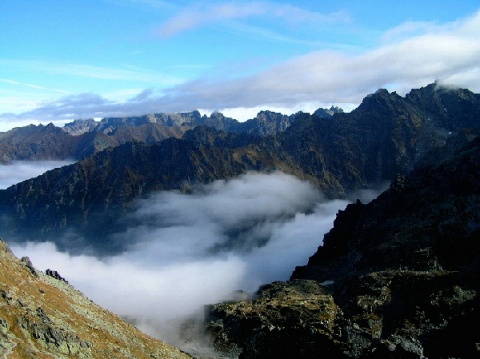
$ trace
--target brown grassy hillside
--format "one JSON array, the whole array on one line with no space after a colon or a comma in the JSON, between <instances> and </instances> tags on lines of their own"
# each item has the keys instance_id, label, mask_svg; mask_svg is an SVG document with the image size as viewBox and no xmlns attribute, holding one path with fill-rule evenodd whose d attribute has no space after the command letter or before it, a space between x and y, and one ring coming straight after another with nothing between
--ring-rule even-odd
<instances>
[{"instance_id":1,"label":"brown grassy hillside","mask_svg":"<svg viewBox=\"0 0 480 359\"><path fill-rule=\"evenodd\" d=\"M149 337L117 316L98 306L66 282L36 270L27 258L20 260L15 257L4 242L0 240L0 357L12 359L21 358L183 358L189 357L178 349Z\"/></svg>"}]
</instances>

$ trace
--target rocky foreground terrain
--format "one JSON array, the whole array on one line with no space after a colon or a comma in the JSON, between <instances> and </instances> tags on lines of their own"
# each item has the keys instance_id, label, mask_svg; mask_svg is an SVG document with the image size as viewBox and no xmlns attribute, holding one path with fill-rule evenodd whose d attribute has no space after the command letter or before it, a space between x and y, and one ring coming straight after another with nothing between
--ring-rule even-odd
<instances>
[{"instance_id":1,"label":"rocky foreground terrain","mask_svg":"<svg viewBox=\"0 0 480 359\"><path fill-rule=\"evenodd\" d=\"M133 326L95 304L71 286L55 271L40 272L34 268L28 258L17 259L10 251L6 244L0 239L0 357L9 359L30 358L142 358L174 359L189 358L186 354L171 346L143 334Z\"/></svg>"},{"instance_id":2,"label":"rocky foreground terrain","mask_svg":"<svg viewBox=\"0 0 480 359\"><path fill-rule=\"evenodd\" d=\"M227 353L241 352L241 358L413 358L480 358L480 279L480 138L466 131L461 139L450 141L434 163L422 166L407 176L398 176L389 189L369 204L355 203L338 213L333 229L325 235L323 244L305 266L296 267L289 282L276 282L262 286L251 300L220 303L207 308L207 328L213 334L217 348Z\"/></svg>"}]
</instances>

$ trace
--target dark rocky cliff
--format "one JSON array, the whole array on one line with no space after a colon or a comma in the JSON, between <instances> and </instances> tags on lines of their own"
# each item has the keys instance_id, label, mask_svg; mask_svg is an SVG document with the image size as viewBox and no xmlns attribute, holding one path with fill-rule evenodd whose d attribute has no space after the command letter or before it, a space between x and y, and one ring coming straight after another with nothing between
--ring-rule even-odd
<instances>
[{"instance_id":1,"label":"dark rocky cliff","mask_svg":"<svg viewBox=\"0 0 480 359\"><path fill-rule=\"evenodd\" d=\"M472 358L480 356L480 334L474 329L480 319L480 183L480 137L462 136L463 140L456 139L448 144L443 154L435 163L422 166L406 176L398 176L389 189L369 204L355 203L338 213L333 229L324 237L324 243L310 259L307 265L296 268L289 282L277 282L261 287L253 300L217 304L207 309L207 326L214 337L217 348L225 350L243 350L241 358L276 358L282 356L301 358L316 358L324 356L334 358Z\"/></svg>"},{"instance_id":2,"label":"dark rocky cliff","mask_svg":"<svg viewBox=\"0 0 480 359\"><path fill-rule=\"evenodd\" d=\"M0 163L8 163L13 161L24 160L34 161L39 160L80 160L110 147L115 147L130 141L137 141L152 144L171 137L180 138L188 128L170 127L154 123L147 123L139 126L124 125L113 128L109 131L103 132L95 129L76 135L74 131L68 132L51 124L45 126L41 125L35 126L20 127L4 133L0 133ZM74 128L79 127L78 123L74 123Z\"/></svg>"}]
</instances>

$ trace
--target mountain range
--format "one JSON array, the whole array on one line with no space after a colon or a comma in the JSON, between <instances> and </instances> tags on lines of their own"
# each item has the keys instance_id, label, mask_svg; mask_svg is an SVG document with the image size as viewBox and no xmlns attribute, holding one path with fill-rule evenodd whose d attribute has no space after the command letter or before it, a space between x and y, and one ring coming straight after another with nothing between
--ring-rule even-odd
<instances>
[{"instance_id":1,"label":"mountain range","mask_svg":"<svg viewBox=\"0 0 480 359\"><path fill-rule=\"evenodd\" d=\"M61 127L57 127L52 124L45 125L19 127L0 134L0 163L9 163L13 161L28 160L81 160L95 153L110 147L115 147L130 141L143 142L147 144L153 144L170 137L179 138L188 130L202 125L228 132L247 133L256 136L265 136L284 131L294 121L294 116L288 116L268 111L262 111L254 118L245 122L241 122L224 116L217 112L208 116L202 115L197 111L187 113L155 114L135 117L115 118L105 118L99 121L93 119L83 120L76 120ZM342 110L333 106L331 109L319 109L316 113L327 118Z\"/></svg>"},{"instance_id":2,"label":"mountain range","mask_svg":"<svg viewBox=\"0 0 480 359\"><path fill-rule=\"evenodd\" d=\"M242 124L218 114L203 118L198 112L177 115L149 116L127 119L106 119L95 126L100 131L86 132L82 136L92 135L109 137L108 133L134 133L149 126L172 126L180 135L187 123L199 122L203 124L183 132L182 139L175 135L149 145L148 140L127 142L122 145L111 146L69 166L50 171L39 177L20 183L0 192L0 200L3 235L8 238L25 238L29 240L54 240L61 248L68 248L68 243L59 243L67 231L83 239L85 245L101 252L121 251L125 245L111 240L112 231L120 231L122 224L117 219L132 209L138 199L160 190L178 190L187 193L198 183L208 183L218 179L232 178L248 171L282 171L313 183L329 197L345 197L349 192L392 180L398 174L408 173L419 160L429 152L444 145L447 139L465 128L475 127L480 114L480 96L467 90L446 88L433 84L413 91L403 97L382 89L366 97L358 108L350 113L317 111L313 114L299 113L290 117L263 111L255 119ZM35 126L13 130L14 134L32 130L78 139L59 128L49 125L41 128ZM32 147L31 138L19 136L19 148ZM51 141L52 153L62 152L62 141ZM235 125L244 129L240 132L228 132L216 129ZM259 135L264 128L276 128L271 134Z\"/></svg>"},{"instance_id":3,"label":"mountain range","mask_svg":"<svg viewBox=\"0 0 480 359\"><path fill-rule=\"evenodd\" d=\"M5 161L24 159L79 159L74 163L0 191L0 235L12 242L53 241L61 250L93 253L98 256L111 255L125 251L132 242L131 238L114 236L136 224L125 220L141 200L165 190L189 194L200 184L236 177L251 171L267 172L280 171L310 182L328 198L345 198L356 191L391 182L390 188L368 205L357 201L338 213L334 226L307 265L296 267L289 282L276 282L262 286L252 299L214 304L206 309L206 325L219 352L241 353L241 358L270 358L283 357L312 358L324 355L334 358L414 358L475 357L479 352L480 337L470 329L478 320L479 231L480 96L465 89L446 87L434 83L401 96L383 89L366 96L358 108L347 114L336 108L287 116L265 111L243 124L217 113L204 117L197 111L185 114L158 114L131 118L76 121L60 129L52 125L18 128L0 135L0 150Z\"/></svg>"}]
</instances>

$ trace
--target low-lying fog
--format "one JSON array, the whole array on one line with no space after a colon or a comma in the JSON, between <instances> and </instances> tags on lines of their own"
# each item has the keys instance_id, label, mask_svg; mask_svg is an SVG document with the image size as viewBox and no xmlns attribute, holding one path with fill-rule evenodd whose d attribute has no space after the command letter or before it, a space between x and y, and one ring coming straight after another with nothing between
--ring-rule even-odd
<instances>
[{"instance_id":1,"label":"low-lying fog","mask_svg":"<svg viewBox=\"0 0 480 359\"><path fill-rule=\"evenodd\" d=\"M15 245L11 248L18 257L29 256L35 266L41 270L54 269L95 302L120 315L135 321L140 328L150 334L178 345L177 337L179 320L194 315L201 315L203 305L227 299L235 290L255 291L259 285L276 280L287 280L295 266L304 264L322 242L323 236L331 227L337 211L348 205L346 200L326 201L320 192L311 185L292 176L277 172L272 174L250 173L228 181L219 181L196 188L192 194L187 195L172 191L157 193L147 200L139 201L135 212L125 219L132 224L127 232L115 234L122 239L126 236L132 244L129 250L120 255L101 259L86 255L75 255L59 252L53 243L27 243L23 245Z\"/></svg>"},{"instance_id":2,"label":"low-lying fog","mask_svg":"<svg viewBox=\"0 0 480 359\"><path fill-rule=\"evenodd\" d=\"M0 165L0 189L6 189L12 185L34 177L36 177L51 169L60 167L73 163L70 161L15 161L11 164L7 165Z\"/></svg>"}]
</instances>

